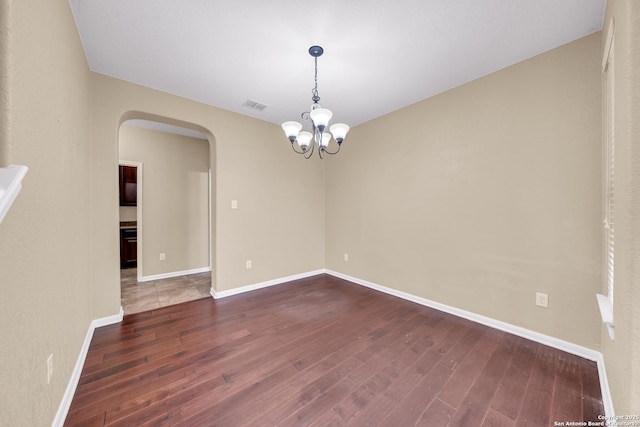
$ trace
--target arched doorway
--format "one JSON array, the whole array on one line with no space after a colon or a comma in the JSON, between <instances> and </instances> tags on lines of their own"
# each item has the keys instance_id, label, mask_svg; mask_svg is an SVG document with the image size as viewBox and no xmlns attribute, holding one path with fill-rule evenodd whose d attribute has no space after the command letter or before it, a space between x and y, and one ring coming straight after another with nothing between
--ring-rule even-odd
<instances>
[{"instance_id":1,"label":"arched doorway","mask_svg":"<svg viewBox=\"0 0 640 427\"><path fill-rule=\"evenodd\" d=\"M121 301L125 314L129 314L209 296L211 286L212 246L212 177L210 163L210 136L201 131L177 125L172 119L170 124L161 118L147 119L129 119L121 123L118 140L120 189L127 188L127 184L122 184L123 168L135 170L136 202L120 202L120 238L121 270ZM137 257L132 265L131 253L136 253ZM129 184L130 193L133 186Z\"/></svg>"}]
</instances>

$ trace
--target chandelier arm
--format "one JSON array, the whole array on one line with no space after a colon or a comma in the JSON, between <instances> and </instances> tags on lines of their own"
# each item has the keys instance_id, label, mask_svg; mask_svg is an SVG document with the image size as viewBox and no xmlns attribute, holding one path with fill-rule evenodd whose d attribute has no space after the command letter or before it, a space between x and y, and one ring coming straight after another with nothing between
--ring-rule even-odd
<instances>
[{"instance_id":1,"label":"chandelier arm","mask_svg":"<svg viewBox=\"0 0 640 427\"><path fill-rule=\"evenodd\" d=\"M304 151L298 151L295 147L295 145L292 141L291 146L292 148L294 152L295 152L299 154L303 154L306 152Z\"/></svg>"},{"instance_id":2,"label":"chandelier arm","mask_svg":"<svg viewBox=\"0 0 640 427\"><path fill-rule=\"evenodd\" d=\"M313 144L310 144L310 148L309 146L306 150L298 151L295 147L295 145L292 141L291 146L292 148L294 152L295 152L298 154L306 154L311 151L312 153L313 151Z\"/></svg>"},{"instance_id":3,"label":"chandelier arm","mask_svg":"<svg viewBox=\"0 0 640 427\"><path fill-rule=\"evenodd\" d=\"M337 150L332 152L325 149L326 150L323 150L325 154L333 155L337 154L340 150L341 146L341 144L338 144L338 146Z\"/></svg>"},{"instance_id":4,"label":"chandelier arm","mask_svg":"<svg viewBox=\"0 0 640 427\"><path fill-rule=\"evenodd\" d=\"M312 157L314 150L314 146L313 141L310 145L311 148L309 149L304 153L303 154L305 158L305 159L309 159ZM308 156L307 154L308 152Z\"/></svg>"}]
</instances>

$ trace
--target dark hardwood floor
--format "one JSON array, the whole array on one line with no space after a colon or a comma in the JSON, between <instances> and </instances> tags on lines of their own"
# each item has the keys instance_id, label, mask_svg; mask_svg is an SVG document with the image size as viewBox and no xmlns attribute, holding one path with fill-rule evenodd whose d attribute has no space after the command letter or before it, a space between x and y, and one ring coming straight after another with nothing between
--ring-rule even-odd
<instances>
[{"instance_id":1,"label":"dark hardwood floor","mask_svg":"<svg viewBox=\"0 0 640 427\"><path fill-rule=\"evenodd\" d=\"M543 345L325 275L321 275L220 300L208 298L126 316L121 323L96 329L65 426L113 425L118 426L165 425L188 426L437 426L553 426L555 421L595 421L603 411L596 363Z\"/></svg>"}]
</instances>

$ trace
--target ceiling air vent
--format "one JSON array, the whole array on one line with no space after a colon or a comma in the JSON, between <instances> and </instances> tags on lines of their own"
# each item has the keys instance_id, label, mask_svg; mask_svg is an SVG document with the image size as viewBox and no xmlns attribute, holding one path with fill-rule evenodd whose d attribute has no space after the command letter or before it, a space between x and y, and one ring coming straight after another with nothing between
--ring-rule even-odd
<instances>
[{"instance_id":1,"label":"ceiling air vent","mask_svg":"<svg viewBox=\"0 0 640 427\"><path fill-rule=\"evenodd\" d=\"M261 112L268 107L266 105L258 102L254 100L248 99L241 105L245 108L256 110Z\"/></svg>"}]
</instances>

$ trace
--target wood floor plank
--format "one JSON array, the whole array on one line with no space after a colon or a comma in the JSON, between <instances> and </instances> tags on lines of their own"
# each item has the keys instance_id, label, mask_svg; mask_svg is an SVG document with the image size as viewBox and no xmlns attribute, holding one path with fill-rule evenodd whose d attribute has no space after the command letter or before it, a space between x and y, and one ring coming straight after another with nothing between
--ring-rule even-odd
<instances>
[{"instance_id":1,"label":"wood floor plank","mask_svg":"<svg viewBox=\"0 0 640 427\"><path fill-rule=\"evenodd\" d=\"M261 406L263 411L245 411L242 418L247 421L245 425L274 425L292 413L298 410L337 383L344 380L345 376L362 365L361 360L351 357L339 362L335 360L328 360L307 371L301 372L289 381L280 385L267 395L262 396L252 404ZM232 414L229 418L234 422L238 419Z\"/></svg>"},{"instance_id":2,"label":"wood floor plank","mask_svg":"<svg viewBox=\"0 0 640 427\"><path fill-rule=\"evenodd\" d=\"M420 427L447 426L451 421L456 411L455 409L438 398L437 398L432 401L415 425Z\"/></svg>"},{"instance_id":3,"label":"wood floor plank","mask_svg":"<svg viewBox=\"0 0 640 427\"><path fill-rule=\"evenodd\" d=\"M597 417L600 415L604 415L604 407L601 394L600 382L598 376L593 373L597 371L597 366L595 362L584 359L579 359L583 384L582 399L583 406L582 407L583 416L584 420L597 422L598 421L602 421Z\"/></svg>"},{"instance_id":4,"label":"wood floor plank","mask_svg":"<svg viewBox=\"0 0 640 427\"><path fill-rule=\"evenodd\" d=\"M262 354L244 362L244 364L236 358L232 368L223 373L227 381L232 381L236 376L245 374L257 366L268 363L275 359L286 355L286 363L292 363L300 370L303 365L299 364L301 360L307 360L308 364L315 360L319 360L329 354L327 351L332 349L336 350L347 342L342 342L338 339L339 346L333 344L336 340L335 328L337 320L333 322L327 323L326 328L315 326L312 331L307 331L285 345L268 354ZM341 333L347 335L352 331L360 329L360 325L356 323L347 323L341 329ZM383 328L387 328L394 323L390 322L369 333L387 333Z\"/></svg>"},{"instance_id":5,"label":"wood floor plank","mask_svg":"<svg viewBox=\"0 0 640 427\"><path fill-rule=\"evenodd\" d=\"M67 415L65 422L65 426L74 427L88 427L101 426L105 425L105 417L106 415L104 411L96 413L85 412L79 413L71 413Z\"/></svg>"},{"instance_id":6,"label":"wood floor plank","mask_svg":"<svg viewBox=\"0 0 640 427\"><path fill-rule=\"evenodd\" d=\"M126 359L139 357L145 355L152 355L168 347L171 348L180 345L180 337L163 337L165 338L146 341L133 346L129 346L121 349L116 348L105 350L102 357L102 367L109 366L110 363L120 363ZM93 364L89 365L85 365L94 368ZM95 367L99 370L100 366Z\"/></svg>"},{"instance_id":7,"label":"wood floor plank","mask_svg":"<svg viewBox=\"0 0 640 427\"><path fill-rule=\"evenodd\" d=\"M350 359L360 365L364 364L361 360L352 356L370 345L382 336L376 333L372 333L357 339L336 351L332 355L305 369L302 376L283 387L282 393L278 398L277 403L260 415L259 421L266 424L275 423L303 406L332 384L339 380L334 377L327 381L324 377L331 374L330 370ZM380 318L375 318L370 325L375 325Z\"/></svg>"},{"instance_id":8,"label":"wood floor plank","mask_svg":"<svg viewBox=\"0 0 640 427\"><path fill-rule=\"evenodd\" d=\"M418 383L386 416L380 424L381 426L394 427L405 425L413 425L417 422L424 411L430 404L444 384L447 382L452 372L449 370L435 368L423 374ZM437 355L430 359L435 367L439 359Z\"/></svg>"},{"instance_id":9,"label":"wood floor plank","mask_svg":"<svg viewBox=\"0 0 640 427\"><path fill-rule=\"evenodd\" d=\"M397 425L413 425L453 373L450 355L468 335L468 328L473 326L467 322L459 322L455 317L447 316L442 323L449 326L440 327L430 338L434 341L434 345L428 349L413 365L415 373L419 375L410 377L409 386L400 392L396 392L393 396L395 401L387 401L387 405L380 405L380 407L396 404L381 417L382 425L392 426ZM450 337L457 337L453 341Z\"/></svg>"},{"instance_id":10,"label":"wood floor plank","mask_svg":"<svg viewBox=\"0 0 640 427\"><path fill-rule=\"evenodd\" d=\"M540 345L538 349L534 363L527 385L524 397L524 402L527 402L521 408L516 422L518 426L547 426L549 423L551 408L552 398L555 380L558 351L548 347Z\"/></svg>"},{"instance_id":11,"label":"wood floor plank","mask_svg":"<svg viewBox=\"0 0 640 427\"><path fill-rule=\"evenodd\" d=\"M488 410L490 402L497 390L499 384L505 372L503 367L508 366L513 355L512 346L499 346L492 354L477 379L472 385L452 420L452 424L459 426L466 426L471 427L481 425Z\"/></svg>"},{"instance_id":12,"label":"wood floor plank","mask_svg":"<svg viewBox=\"0 0 640 427\"><path fill-rule=\"evenodd\" d=\"M456 366L453 373L447 382L439 392L438 398L453 408L459 408L468 391L481 373L486 364L491 356L480 351L472 350L467 358L463 360L460 364Z\"/></svg>"},{"instance_id":13,"label":"wood floor plank","mask_svg":"<svg viewBox=\"0 0 640 427\"><path fill-rule=\"evenodd\" d=\"M343 427L347 426L347 425L340 416L333 411L327 411L309 427Z\"/></svg>"},{"instance_id":14,"label":"wood floor plank","mask_svg":"<svg viewBox=\"0 0 640 427\"><path fill-rule=\"evenodd\" d=\"M446 345L436 346L430 350L430 354L421 358L419 364L407 361L407 367L399 379L389 386L382 396L372 403L367 411L357 414L354 425L376 425L388 415L393 421L399 414L389 414L395 408L396 412L401 414L405 411L405 407L415 405L415 415L419 414L421 409L425 408L428 403L427 399L428 393L423 395L417 383L424 381L420 386L430 389L433 381L446 380L446 373L452 374L454 368L466 355L479 339L484 330L471 322L459 324L455 318L448 318L438 325L439 333L429 336L437 341L445 336L449 339L455 336L462 338L448 351ZM432 371L424 368L432 365L435 361L439 361L433 368L438 374L435 379L429 377L425 379L425 375Z\"/></svg>"},{"instance_id":15,"label":"wood floor plank","mask_svg":"<svg viewBox=\"0 0 640 427\"><path fill-rule=\"evenodd\" d=\"M515 422L521 407L523 403L524 395L534 361L536 356L538 345L531 341L520 338L517 339L518 347L494 398L491 404L492 408L508 417Z\"/></svg>"},{"instance_id":16,"label":"wood floor plank","mask_svg":"<svg viewBox=\"0 0 640 427\"><path fill-rule=\"evenodd\" d=\"M306 404L283 420L284 425L295 425L299 423L313 423L323 412L332 408L351 394L363 383L386 366L395 358L409 348L403 339L407 330L414 330L418 319L414 318L403 322L404 317L400 317L394 328L387 334L377 339L364 351L357 353L354 357L362 362L361 366L349 373L343 381L333 381L327 384L328 388L318 388L314 390L312 396Z\"/></svg>"},{"instance_id":17,"label":"wood floor plank","mask_svg":"<svg viewBox=\"0 0 640 427\"><path fill-rule=\"evenodd\" d=\"M490 407L483 422L482 427L515 427L516 425L514 420L510 418L506 415Z\"/></svg>"},{"instance_id":18,"label":"wood floor plank","mask_svg":"<svg viewBox=\"0 0 640 427\"><path fill-rule=\"evenodd\" d=\"M409 351L405 352L387 368L399 374L385 388L382 393L378 393L365 410L358 411L348 422L354 425L375 425L387 417L394 408L407 397L425 376L425 369L418 369L417 361L436 360L442 353L438 343L446 337L453 335L451 332L458 329L459 325L449 319L444 319L438 326L439 333L426 335L412 346ZM439 365L433 368L445 372L448 368L443 365Z\"/></svg>"},{"instance_id":19,"label":"wood floor plank","mask_svg":"<svg viewBox=\"0 0 640 427\"><path fill-rule=\"evenodd\" d=\"M563 354L559 354L554 389L551 406L551 411L550 422L558 421L561 422L579 420L583 420L582 407L582 383L581 366L579 362L579 358L572 355Z\"/></svg>"},{"instance_id":20,"label":"wood floor plank","mask_svg":"<svg viewBox=\"0 0 640 427\"><path fill-rule=\"evenodd\" d=\"M406 387L408 372L404 371L412 368L413 364L435 343L422 335L433 328L425 323L404 338L404 344L407 348L387 363L384 367L366 381L345 399L334 407L334 411L339 414L344 421L349 421L363 411L370 412L373 405L378 409L382 409L381 401L389 394L383 395L384 393L393 391L393 385L398 382L403 382L402 387Z\"/></svg>"},{"instance_id":21,"label":"wood floor plank","mask_svg":"<svg viewBox=\"0 0 640 427\"><path fill-rule=\"evenodd\" d=\"M224 380L220 377L211 377L201 378L191 370L185 369L162 377L158 377L151 387L144 386L134 389L130 389L125 392L115 396L109 401L109 408L106 413L105 419L106 423L112 423L126 418L128 423L134 415L139 417L142 412L153 413L159 410L158 404L166 405L170 403L175 404L176 400L171 398L188 388L189 392L194 394L224 385Z\"/></svg>"},{"instance_id":22,"label":"wood floor plank","mask_svg":"<svg viewBox=\"0 0 640 427\"><path fill-rule=\"evenodd\" d=\"M452 370L464 360L476 344L479 342L486 331L486 328L478 324L470 322L468 324L464 324L465 331L464 335L452 349L448 351L443 359L443 363L448 363L448 368ZM463 325L457 325L455 329L461 329Z\"/></svg>"},{"instance_id":23,"label":"wood floor plank","mask_svg":"<svg viewBox=\"0 0 640 427\"><path fill-rule=\"evenodd\" d=\"M137 383L115 389L109 389L108 392L100 391L96 393L80 395L75 398L74 411L91 412L97 412L104 411L104 407L112 407L144 395L150 391L155 391L160 390L166 385L185 377L193 374L193 369L189 368L182 371L177 372L170 376L161 377L151 374L146 376Z\"/></svg>"},{"instance_id":24,"label":"wood floor plank","mask_svg":"<svg viewBox=\"0 0 640 427\"><path fill-rule=\"evenodd\" d=\"M250 405L260 396L268 392L274 386L293 377L299 373L292 365L288 365L261 378L260 381L252 383L250 387L246 387L216 403L204 396L197 396L180 406L179 410L171 415L171 420L172 424L177 426L224 425L231 425L224 419L239 420L242 418L242 412L236 411L238 407L244 403ZM253 408L253 412L259 410L258 408Z\"/></svg>"},{"instance_id":25,"label":"wood floor plank","mask_svg":"<svg viewBox=\"0 0 640 427\"><path fill-rule=\"evenodd\" d=\"M329 276L320 275L219 300L208 298L125 316L121 323L100 328L95 331L65 425L92 426L172 425L179 426L337 426L474 425L496 426L547 425L551 418L581 417L596 421L603 408L595 363L447 314Z\"/></svg>"}]
</instances>

